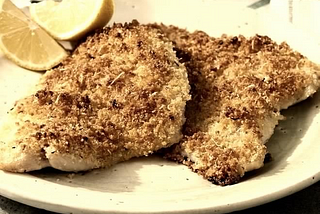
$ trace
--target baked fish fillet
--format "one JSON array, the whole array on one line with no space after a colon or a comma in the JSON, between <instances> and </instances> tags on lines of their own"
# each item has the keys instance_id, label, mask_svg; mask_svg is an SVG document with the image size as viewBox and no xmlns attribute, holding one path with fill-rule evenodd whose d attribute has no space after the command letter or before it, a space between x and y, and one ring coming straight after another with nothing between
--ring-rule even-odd
<instances>
[{"instance_id":1,"label":"baked fish fillet","mask_svg":"<svg viewBox=\"0 0 320 214\"><path fill-rule=\"evenodd\" d=\"M118 24L98 31L89 37L59 66L46 72L32 94L18 101L10 112L6 121L0 128L0 169L15 172L24 172L49 167L65 171L80 171L109 166L118 162L127 160L133 157L148 155L161 148L167 147L178 142L182 137L181 129L185 121L184 116L186 101L190 99L186 67L178 61L171 42L166 39L158 30L139 25L136 20L129 24Z\"/></svg>"},{"instance_id":2,"label":"baked fish fillet","mask_svg":"<svg viewBox=\"0 0 320 214\"><path fill-rule=\"evenodd\" d=\"M186 121L183 140L166 152L165 157L188 165L191 169L214 183L221 185L235 184L248 171L262 167L267 150L264 144L271 136L279 120L283 119L280 113L280 109L286 109L291 105L305 99L315 93L320 84L320 68L299 53L294 51L285 43L279 45L266 36L257 35L251 38L246 38L242 36L214 38L210 37L204 32L198 31L191 33L173 26L157 25L152 26L162 30L174 44L178 55L187 67L189 80L191 87L192 100L187 102L186 113Z\"/></svg>"}]
</instances>

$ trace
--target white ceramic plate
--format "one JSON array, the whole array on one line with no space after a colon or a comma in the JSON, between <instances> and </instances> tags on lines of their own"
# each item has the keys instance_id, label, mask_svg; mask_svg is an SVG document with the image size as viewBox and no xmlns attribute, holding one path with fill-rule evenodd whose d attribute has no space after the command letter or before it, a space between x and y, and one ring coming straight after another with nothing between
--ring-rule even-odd
<instances>
[{"instance_id":1,"label":"white ceramic plate","mask_svg":"<svg viewBox=\"0 0 320 214\"><path fill-rule=\"evenodd\" d=\"M283 112L287 119L281 122L272 138L267 144L274 160L261 169L247 174L239 184L223 187L217 186L212 184L193 173L186 167L155 157L140 158L119 164L109 169L96 170L82 174L74 174L59 172L51 169L25 174L17 174L0 171L0 194L11 199L33 206L57 212L74 213L224 213L243 209L265 203L293 193L314 183L320 179L320 92L313 97ZM268 15L266 9L253 10L244 8L253 1L237 1L171 0L153 1L141 0L131 1L115 0L117 8L113 21L120 22L129 21L134 18L144 23L151 22L163 22L167 24L173 24L193 30L198 29L203 30L214 36L218 36L224 33L236 35L240 34L251 35L255 33L267 34L276 40L286 40L293 47L300 51L311 59L318 60L320 45L306 34L286 25L278 25L272 22L272 16ZM16 100L24 95L29 87L36 83L41 74L22 69L7 61L4 57L0 57L0 121Z\"/></svg>"}]
</instances>

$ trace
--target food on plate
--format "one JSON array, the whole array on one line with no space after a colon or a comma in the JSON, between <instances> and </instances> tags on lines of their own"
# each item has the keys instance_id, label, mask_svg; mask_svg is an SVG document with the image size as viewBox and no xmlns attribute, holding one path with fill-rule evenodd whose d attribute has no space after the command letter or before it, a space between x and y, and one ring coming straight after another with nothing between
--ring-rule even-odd
<instances>
[{"instance_id":1,"label":"food on plate","mask_svg":"<svg viewBox=\"0 0 320 214\"><path fill-rule=\"evenodd\" d=\"M36 4L31 4L29 9L31 18L55 38L59 40L74 40L78 39L82 37L89 32L95 29L100 28L106 25L110 20L114 12L114 4L113 0L67 0L59 1L51 0L47 0Z\"/></svg>"},{"instance_id":2,"label":"food on plate","mask_svg":"<svg viewBox=\"0 0 320 214\"><path fill-rule=\"evenodd\" d=\"M182 163L215 184L226 185L237 183L246 172L262 167L267 153L265 143L271 136L278 121L284 119L279 111L313 95L320 86L320 67L299 53L294 51L285 43L277 44L268 37L258 35L248 38L240 35L232 37L224 35L218 38L214 38L201 31L189 32L174 26L159 24L140 25L136 20L131 23L119 24L101 29L90 35L79 45L72 55L63 60L60 65L46 72L30 96L18 100L0 129L0 169L15 172L25 172L50 167L65 171L81 171L110 166L116 163L132 158L151 154L156 151L163 149L166 158ZM49 6L34 6L31 10L32 17L45 18L44 12L62 3L48 2ZM70 30L72 36L67 38L78 38L86 33ZM4 0L2 6L14 7L11 2ZM18 9L17 17L24 16ZM104 0L96 5L107 4ZM3 27L6 31L10 27Z\"/></svg>"},{"instance_id":3,"label":"food on plate","mask_svg":"<svg viewBox=\"0 0 320 214\"><path fill-rule=\"evenodd\" d=\"M280 111L314 94L320 85L320 67L310 61L299 53L294 51L285 43L277 44L266 36L257 35L250 38L242 36L213 38L201 31L196 31L192 33L174 26L156 25L150 25L162 30L174 44L178 56L187 67L189 80L191 87L192 100L187 102L186 111L186 122L183 132L184 136L180 143L165 151L165 157L184 164L208 180L220 185L227 185L236 183L246 172L263 167L267 149L264 144L271 136L279 120L283 119Z\"/></svg>"},{"instance_id":4,"label":"food on plate","mask_svg":"<svg viewBox=\"0 0 320 214\"><path fill-rule=\"evenodd\" d=\"M0 169L15 172L24 172L49 167L65 171L80 171L109 166L118 162L127 160L133 157L149 155L155 151L172 145L180 140L182 136L181 130L185 120L184 114L186 101L190 99L188 81L186 68L178 60L171 44L158 30L145 26L141 26L136 20L131 23L118 24L98 30L79 45L72 55L68 57L57 67L45 73L31 95L17 101L0 129Z\"/></svg>"},{"instance_id":5,"label":"food on plate","mask_svg":"<svg viewBox=\"0 0 320 214\"><path fill-rule=\"evenodd\" d=\"M19 66L33 70L46 70L55 66L68 56L67 52L50 36L46 32L33 22L9 0L0 0L0 48L5 55Z\"/></svg>"}]
</instances>

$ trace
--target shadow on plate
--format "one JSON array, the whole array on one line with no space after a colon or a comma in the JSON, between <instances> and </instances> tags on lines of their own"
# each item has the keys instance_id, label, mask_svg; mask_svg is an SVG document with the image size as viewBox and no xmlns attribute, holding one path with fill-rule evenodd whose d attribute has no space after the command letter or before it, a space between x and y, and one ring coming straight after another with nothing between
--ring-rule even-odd
<instances>
[{"instance_id":1,"label":"shadow on plate","mask_svg":"<svg viewBox=\"0 0 320 214\"><path fill-rule=\"evenodd\" d=\"M37 171L31 172L29 174L40 179L53 183L65 186L72 187L82 188L87 189L92 191L107 192L133 192L136 186L140 185L140 181L139 176L137 173L141 166L141 159L135 158L131 160L124 163L120 163L109 168L98 169L82 172L65 172L57 170L52 168L48 168Z\"/></svg>"},{"instance_id":2,"label":"shadow on plate","mask_svg":"<svg viewBox=\"0 0 320 214\"><path fill-rule=\"evenodd\" d=\"M128 161L117 164L110 168L93 170L86 172L73 173L63 172L50 168L44 169L39 171L31 172L29 174L40 180L68 187L80 188L92 191L114 193L136 193L138 192L148 194L161 193L166 194L171 191L180 192L184 192L191 188L196 189L213 186L212 184L193 172L185 166L164 159L156 155L152 155L147 157L134 158Z\"/></svg>"},{"instance_id":3,"label":"shadow on plate","mask_svg":"<svg viewBox=\"0 0 320 214\"><path fill-rule=\"evenodd\" d=\"M271 161L266 163L265 166L260 169L247 173L245 177L241 180L244 181L249 180L268 173L268 172L273 171L272 175L277 173L281 173L286 167L288 163L287 159L291 157L297 147L303 143L303 139L311 125L314 121L314 116L320 113L320 92L317 92L313 97L301 102L282 111L282 114L287 118L284 120L279 122L278 126L276 127L273 136L269 140L266 145L271 156Z\"/></svg>"}]
</instances>

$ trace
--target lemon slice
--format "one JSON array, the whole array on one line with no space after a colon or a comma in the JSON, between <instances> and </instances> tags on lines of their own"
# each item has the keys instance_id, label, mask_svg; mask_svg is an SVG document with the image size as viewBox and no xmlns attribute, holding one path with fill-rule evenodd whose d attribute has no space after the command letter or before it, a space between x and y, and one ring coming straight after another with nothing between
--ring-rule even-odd
<instances>
[{"instance_id":1,"label":"lemon slice","mask_svg":"<svg viewBox=\"0 0 320 214\"><path fill-rule=\"evenodd\" d=\"M29 9L30 13L32 19L36 22L50 34L55 38L59 40L75 40L80 38L90 31L94 29L102 27L106 25L110 20L113 14L114 10L114 4L113 0L64 0L59 2L52 0L47 0L36 4L32 4Z\"/></svg>"},{"instance_id":2,"label":"lemon slice","mask_svg":"<svg viewBox=\"0 0 320 214\"><path fill-rule=\"evenodd\" d=\"M17 64L22 67L33 70L47 70L58 64L67 56L67 52L49 35L46 32L33 22L19 9L9 0L0 0L0 48L6 56Z\"/></svg>"}]
</instances>

